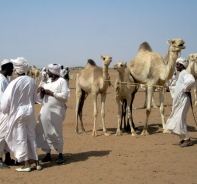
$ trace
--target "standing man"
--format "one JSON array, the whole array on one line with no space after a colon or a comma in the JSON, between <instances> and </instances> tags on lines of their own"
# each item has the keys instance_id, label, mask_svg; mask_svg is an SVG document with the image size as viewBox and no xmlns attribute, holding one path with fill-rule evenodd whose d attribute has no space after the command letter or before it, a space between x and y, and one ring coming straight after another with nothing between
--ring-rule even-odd
<instances>
[{"instance_id":1,"label":"standing man","mask_svg":"<svg viewBox=\"0 0 197 184\"><path fill-rule=\"evenodd\" d=\"M24 167L15 169L18 171L27 172L31 171L31 167L29 161L30 160L34 160L36 163L36 169L39 170L43 168L38 164L38 160L37 147L35 139L35 131L36 121L34 111L34 105L37 99L37 95L36 86L35 80L25 75L26 71L27 73L28 64L25 58L21 57L10 61L12 61L18 77L9 84L4 93L1 100L1 108L3 113L9 115L8 122L8 131L6 135L6 141L9 148L13 153L18 162L24 162Z\"/></svg>"},{"instance_id":2,"label":"standing man","mask_svg":"<svg viewBox=\"0 0 197 184\"><path fill-rule=\"evenodd\" d=\"M188 111L191 104L190 99L191 94L189 94L191 89L195 84L195 80L193 76L186 69L188 65L188 61L183 58L178 58L176 62L176 67L178 72L179 71L180 72L175 88L171 114L168 119L166 123L166 129L170 131L175 134L179 135L179 136L181 140L178 144L182 147L192 146L194 144L193 143L188 134L186 120L186 116Z\"/></svg>"},{"instance_id":3,"label":"standing man","mask_svg":"<svg viewBox=\"0 0 197 184\"><path fill-rule=\"evenodd\" d=\"M39 94L40 92L40 96L43 100L42 103L43 105L41 109L40 113L38 117L38 124L36 130L36 138L38 147L42 148L43 151L46 152L46 156L42 159L42 162L47 162L51 161L51 157L50 153L51 149L55 149L59 154L58 158L56 162L57 164L61 164L65 161L62 154L63 152L63 137L62 124L64 120L66 111L66 104L67 99L70 95L70 91L67 84L66 80L65 80L61 77L60 76L60 65L54 64L49 64L48 67L48 71L47 71L49 78L48 82L44 84L40 87L38 89Z\"/></svg>"},{"instance_id":4,"label":"standing man","mask_svg":"<svg viewBox=\"0 0 197 184\"><path fill-rule=\"evenodd\" d=\"M10 154L8 151L5 155L5 160L3 163L2 158L3 154L6 149L5 134L6 136L7 130L7 124L8 118L7 114L3 114L1 110L0 108L0 168L9 168L9 166L7 165L14 164L14 160L11 159ZM9 83L7 77L12 75L13 71L13 65L10 60L6 59L5 58L2 62L0 76L0 101L1 101L3 94Z\"/></svg>"}]
</instances>

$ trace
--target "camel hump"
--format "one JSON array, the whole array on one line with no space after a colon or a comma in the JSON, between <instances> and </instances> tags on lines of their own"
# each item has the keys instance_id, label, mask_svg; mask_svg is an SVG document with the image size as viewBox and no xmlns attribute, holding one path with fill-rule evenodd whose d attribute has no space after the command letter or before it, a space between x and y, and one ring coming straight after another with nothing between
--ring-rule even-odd
<instances>
[{"instance_id":1,"label":"camel hump","mask_svg":"<svg viewBox=\"0 0 197 184\"><path fill-rule=\"evenodd\" d=\"M152 52L152 48L151 47L147 42L143 42L140 46L138 50L138 52L144 51L148 51Z\"/></svg>"},{"instance_id":2,"label":"camel hump","mask_svg":"<svg viewBox=\"0 0 197 184\"><path fill-rule=\"evenodd\" d=\"M89 64L93 66L96 66L96 64L92 59L88 59L87 64Z\"/></svg>"}]
</instances>

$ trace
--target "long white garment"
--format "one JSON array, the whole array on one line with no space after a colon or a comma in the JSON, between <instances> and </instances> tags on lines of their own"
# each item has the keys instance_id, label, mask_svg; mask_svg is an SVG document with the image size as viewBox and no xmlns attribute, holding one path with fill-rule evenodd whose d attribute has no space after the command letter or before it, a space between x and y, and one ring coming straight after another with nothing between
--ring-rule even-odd
<instances>
[{"instance_id":1,"label":"long white garment","mask_svg":"<svg viewBox=\"0 0 197 184\"><path fill-rule=\"evenodd\" d=\"M63 139L62 124L64 120L66 111L66 105L65 103L70 95L70 91L67 84L66 80L60 77L57 81L54 82L48 81L48 83L43 84L43 88L51 91L54 92L54 97L52 96L45 95L43 99L43 105L41 109L40 113L38 117L38 123L36 129L36 136L37 146L41 148L45 151L49 151L51 149L55 149L60 153L62 153L63 149Z\"/></svg>"},{"instance_id":2,"label":"long white garment","mask_svg":"<svg viewBox=\"0 0 197 184\"><path fill-rule=\"evenodd\" d=\"M5 143L5 136L7 132L7 124L8 116L7 114L3 114L1 110L1 107L0 110L0 157L1 159L4 152L6 144ZM2 74L0 74L0 102L1 100L1 99L5 90L7 87L9 83L8 79Z\"/></svg>"},{"instance_id":3,"label":"long white garment","mask_svg":"<svg viewBox=\"0 0 197 184\"><path fill-rule=\"evenodd\" d=\"M176 83L176 87L175 88L171 114L168 119L166 123L166 129L176 134L182 135L183 134L187 134L186 116L189 109L190 104L190 100L188 95L184 92L189 92L192 87L194 87L195 83L195 79L194 78L188 71L184 70L180 72L178 79Z\"/></svg>"},{"instance_id":4,"label":"long white garment","mask_svg":"<svg viewBox=\"0 0 197 184\"><path fill-rule=\"evenodd\" d=\"M37 149L35 138L35 131L36 121L34 111L34 105L37 99L37 92L35 80L27 76L19 76L9 84L4 93L1 100L1 108L3 113L9 115L8 122L8 132L5 138L9 148L13 153L18 162L20 162L32 159L34 160L38 160Z\"/></svg>"},{"instance_id":5,"label":"long white garment","mask_svg":"<svg viewBox=\"0 0 197 184\"><path fill-rule=\"evenodd\" d=\"M172 98L174 98L174 92L176 84L177 79L178 79L176 75L175 73L170 81L169 87L170 93Z\"/></svg>"}]
</instances>

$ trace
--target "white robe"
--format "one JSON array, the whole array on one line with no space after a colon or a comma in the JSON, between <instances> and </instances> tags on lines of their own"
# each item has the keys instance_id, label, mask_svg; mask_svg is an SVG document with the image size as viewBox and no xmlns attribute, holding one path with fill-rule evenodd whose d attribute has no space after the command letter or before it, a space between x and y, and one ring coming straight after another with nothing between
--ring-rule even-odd
<instances>
[{"instance_id":1,"label":"white robe","mask_svg":"<svg viewBox=\"0 0 197 184\"><path fill-rule=\"evenodd\" d=\"M187 131L186 116L190 106L190 101L189 96L184 92L189 92L191 89L195 84L195 80L194 78L188 71L184 70L180 72L178 79L176 83L176 87L175 88L171 114L168 119L166 123L166 127L165 129L169 130L173 133L180 135L184 135L187 134Z\"/></svg>"},{"instance_id":2,"label":"white robe","mask_svg":"<svg viewBox=\"0 0 197 184\"><path fill-rule=\"evenodd\" d=\"M1 110L1 107L0 109L0 157L1 159L3 154L6 147L5 140L5 136L7 132L7 124L8 116L7 114L3 114ZM1 99L5 90L7 87L9 83L8 79L2 74L0 74L0 102L1 100Z\"/></svg>"},{"instance_id":3,"label":"white robe","mask_svg":"<svg viewBox=\"0 0 197 184\"><path fill-rule=\"evenodd\" d=\"M170 91L171 97L174 98L174 92L176 84L177 79L178 79L176 75L174 74L171 80L170 81L169 89Z\"/></svg>"},{"instance_id":4,"label":"white robe","mask_svg":"<svg viewBox=\"0 0 197 184\"><path fill-rule=\"evenodd\" d=\"M8 132L5 138L9 148L13 153L18 162L26 161L31 159L34 160L38 160L37 149L35 138L35 131L36 121L34 111L34 105L37 99L37 92L35 80L27 76L19 76L9 84L4 93L1 100L1 108L3 113L9 113L8 124Z\"/></svg>"},{"instance_id":5,"label":"white robe","mask_svg":"<svg viewBox=\"0 0 197 184\"><path fill-rule=\"evenodd\" d=\"M52 149L56 149L59 153L62 153L63 149L63 139L62 124L64 120L66 111L66 105L65 103L70 95L70 91L67 84L67 81L60 77L57 81L53 82L48 81L48 83L43 84L43 88L46 89L50 90L55 93L54 94L54 98L53 96L45 95L43 99L43 105L41 109L40 113L38 117L38 123L36 129L36 136L37 146L41 148L45 151L48 152Z\"/></svg>"}]
</instances>

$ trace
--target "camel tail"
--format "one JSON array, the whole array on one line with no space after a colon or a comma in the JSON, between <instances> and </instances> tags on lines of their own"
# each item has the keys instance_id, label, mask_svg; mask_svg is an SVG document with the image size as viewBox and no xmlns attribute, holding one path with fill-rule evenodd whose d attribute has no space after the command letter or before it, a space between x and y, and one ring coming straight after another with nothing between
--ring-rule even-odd
<instances>
[{"instance_id":1,"label":"camel tail","mask_svg":"<svg viewBox=\"0 0 197 184\"><path fill-rule=\"evenodd\" d=\"M148 51L152 52L153 51L151 47L147 42L143 42L140 46L138 50L138 52L144 51Z\"/></svg>"}]
</instances>

